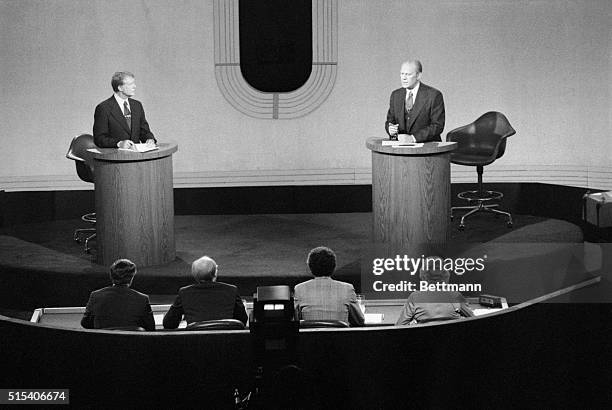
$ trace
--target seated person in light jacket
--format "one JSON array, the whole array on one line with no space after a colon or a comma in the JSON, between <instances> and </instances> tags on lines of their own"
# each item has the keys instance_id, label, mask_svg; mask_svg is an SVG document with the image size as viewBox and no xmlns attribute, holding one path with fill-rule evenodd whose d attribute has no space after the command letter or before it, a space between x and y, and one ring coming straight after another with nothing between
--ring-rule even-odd
<instances>
[{"instance_id":1,"label":"seated person in light jacket","mask_svg":"<svg viewBox=\"0 0 612 410\"><path fill-rule=\"evenodd\" d=\"M435 291L415 291L410 294L401 311L398 319L395 325L409 325L431 321L459 319L463 316L474 316L461 292L444 290L437 290ZM426 267L433 267L430 269L420 269L420 279L430 284L443 283L448 283L450 278L450 271L443 269L442 264L442 258L438 257L430 257L425 260Z\"/></svg>"},{"instance_id":2,"label":"seated person in light jacket","mask_svg":"<svg viewBox=\"0 0 612 410\"><path fill-rule=\"evenodd\" d=\"M193 262L191 271L196 283L179 289L178 295L163 319L163 325L165 329L176 329L184 316L188 324L201 321L225 319L237 319L246 325L247 319L246 310L236 286L216 281L218 268L216 262L209 257L205 256Z\"/></svg>"},{"instance_id":3,"label":"seated person in light jacket","mask_svg":"<svg viewBox=\"0 0 612 410\"><path fill-rule=\"evenodd\" d=\"M132 327L141 327L147 330L155 330L155 324L148 296L130 288L137 270L135 264L127 259L119 259L110 266L110 277L113 285L91 292L81 324L85 328L89 328Z\"/></svg>"},{"instance_id":4,"label":"seated person in light jacket","mask_svg":"<svg viewBox=\"0 0 612 410\"><path fill-rule=\"evenodd\" d=\"M328 247L318 247L311 250L308 256L307 263L314 278L295 286L294 293L295 312L298 318L305 320L339 320L347 322L352 326L362 326L364 322L364 316L357 302L356 295L353 285L330 278L336 268L336 254Z\"/></svg>"}]
</instances>

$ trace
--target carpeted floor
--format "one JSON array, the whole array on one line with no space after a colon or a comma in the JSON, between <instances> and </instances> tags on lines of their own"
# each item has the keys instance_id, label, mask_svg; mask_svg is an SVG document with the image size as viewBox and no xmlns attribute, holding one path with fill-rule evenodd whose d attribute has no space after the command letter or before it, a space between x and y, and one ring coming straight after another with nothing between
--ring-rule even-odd
<instances>
[{"instance_id":1,"label":"carpeted floor","mask_svg":"<svg viewBox=\"0 0 612 410\"><path fill-rule=\"evenodd\" d=\"M370 239L371 213L346 213L338 214L199 215L175 217L177 259L166 265L141 268L133 285L146 293L157 295L172 295L181 287L192 282L189 273L190 263L204 254L213 257L219 265L219 280L236 284L244 295L251 295L257 286L282 283L292 285L310 277L305 261L308 251L315 246L325 245L335 250L338 257L337 278L354 283L359 290L360 258ZM82 252L82 246L72 240L73 229L86 225L79 220L62 220L52 222L14 226L0 231L0 263L1 301L7 308L83 305L90 291L108 283L107 267L95 264L95 250L91 256ZM490 215L480 215L470 220L464 232L456 230L457 218L452 233L452 241L463 242L515 241L532 242L578 242L582 240L581 229L567 222L524 215L516 215L514 228L508 229L503 220Z\"/></svg>"}]
</instances>

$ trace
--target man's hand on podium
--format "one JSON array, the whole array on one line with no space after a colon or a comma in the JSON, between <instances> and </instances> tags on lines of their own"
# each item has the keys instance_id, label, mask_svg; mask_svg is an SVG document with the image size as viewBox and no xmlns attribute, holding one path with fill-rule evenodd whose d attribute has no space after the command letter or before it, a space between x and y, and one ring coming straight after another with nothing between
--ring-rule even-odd
<instances>
[{"instance_id":1,"label":"man's hand on podium","mask_svg":"<svg viewBox=\"0 0 612 410\"><path fill-rule=\"evenodd\" d=\"M122 140L117 143L117 146L118 148L135 150L135 144L130 140Z\"/></svg>"},{"instance_id":2,"label":"man's hand on podium","mask_svg":"<svg viewBox=\"0 0 612 410\"><path fill-rule=\"evenodd\" d=\"M413 135L403 134L399 134L398 137L398 141L401 143L415 143L416 141L415 137Z\"/></svg>"},{"instance_id":3,"label":"man's hand on podium","mask_svg":"<svg viewBox=\"0 0 612 410\"><path fill-rule=\"evenodd\" d=\"M144 144L140 144L139 143L140 147L130 140L123 140L118 142L117 145L118 148L123 149L141 152L145 152L156 148L157 145L154 139L148 139ZM145 151L142 150L142 145L144 145Z\"/></svg>"},{"instance_id":4,"label":"man's hand on podium","mask_svg":"<svg viewBox=\"0 0 612 410\"><path fill-rule=\"evenodd\" d=\"M388 128L389 133L391 137L397 139L397 135L399 130L399 124L397 124L389 123Z\"/></svg>"}]
</instances>

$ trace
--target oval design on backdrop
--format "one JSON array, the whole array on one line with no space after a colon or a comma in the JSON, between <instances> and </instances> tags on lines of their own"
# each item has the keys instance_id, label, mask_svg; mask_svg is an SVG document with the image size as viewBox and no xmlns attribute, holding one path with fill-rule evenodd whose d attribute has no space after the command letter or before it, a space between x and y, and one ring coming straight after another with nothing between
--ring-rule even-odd
<instances>
[{"instance_id":1,"label":"oval design on backdrop","mask_svg":"<svg viewBox=\"0 0 612 410\"><path fill-rule=\"evenodd\" d=\"M303 85L311 74L312 62L312 19L311 0L239 0L239 32L240 66L242 75L249 85L262 92L275 93L294 91Z\"/></svg>"},{"instance_id":2,"label":"oval design on backdrop","mask_svg":"<svg viewBox=\"0 0 612 410\"><path fill-rule=\"evenodd\" d=\"M275 20L283 13L284 4L295 3L284 1L214 0L214 27L215 75L218 86L225 99L237 110L251 117L265 119L289 119L305 116L323 104L333 88L337 70L337 29L338 23L337 0L315 0L295 2L301 13L310 13L311 19L305 18L294 27L287 27ZM267 13L273 13L273 23L243 29L241 22L247 19L257 21ZM310 30L306 29L305 21L310 21ZM297 12L294 19L301 20ZM281 38L271 38L281 34ZM264 6L258 3L271 3ZM306 32L310 39L306 40ZM252 36L257 31L258 36ZM248 14L253 10L254 15Z\"/></svg>"}]
</instances>

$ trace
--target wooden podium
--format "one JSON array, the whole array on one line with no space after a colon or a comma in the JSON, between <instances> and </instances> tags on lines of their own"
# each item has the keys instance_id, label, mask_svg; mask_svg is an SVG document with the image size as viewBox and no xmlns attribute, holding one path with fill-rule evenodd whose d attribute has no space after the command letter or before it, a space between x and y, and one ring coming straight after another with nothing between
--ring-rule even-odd
<instances>
[{"instance_id":1,"label":"wooden podium","mask_svg":"<svg viewBox=\"0 0 612 410\"><path fill-rule=\"evenodd\" d=\"M458 146L456 142L429 142L420 147L412 147L394 148L390 146L382 146L383 138L369 138L365 144L372 152L372 197L373 219L373 243L396 245L446 243L450 238L450 207L451 203L450 182L450 152Z\"/></svg>"},{"instance_id":2,"label":"wooden podium","mask_svg":"<svg viewBox=\"0 0 612 410\"><path fill-rule=\"evenodd\" d=\"M95 193L97 242L97 262L106 266L112 264L118 258L129 258L139 267L163 264L175 260L173 180L172 154L177 151L177 143L160 143L158 149L144 153L108 148L98 148L99 153L94 153Z\"/></svg>"}]
</instances>

